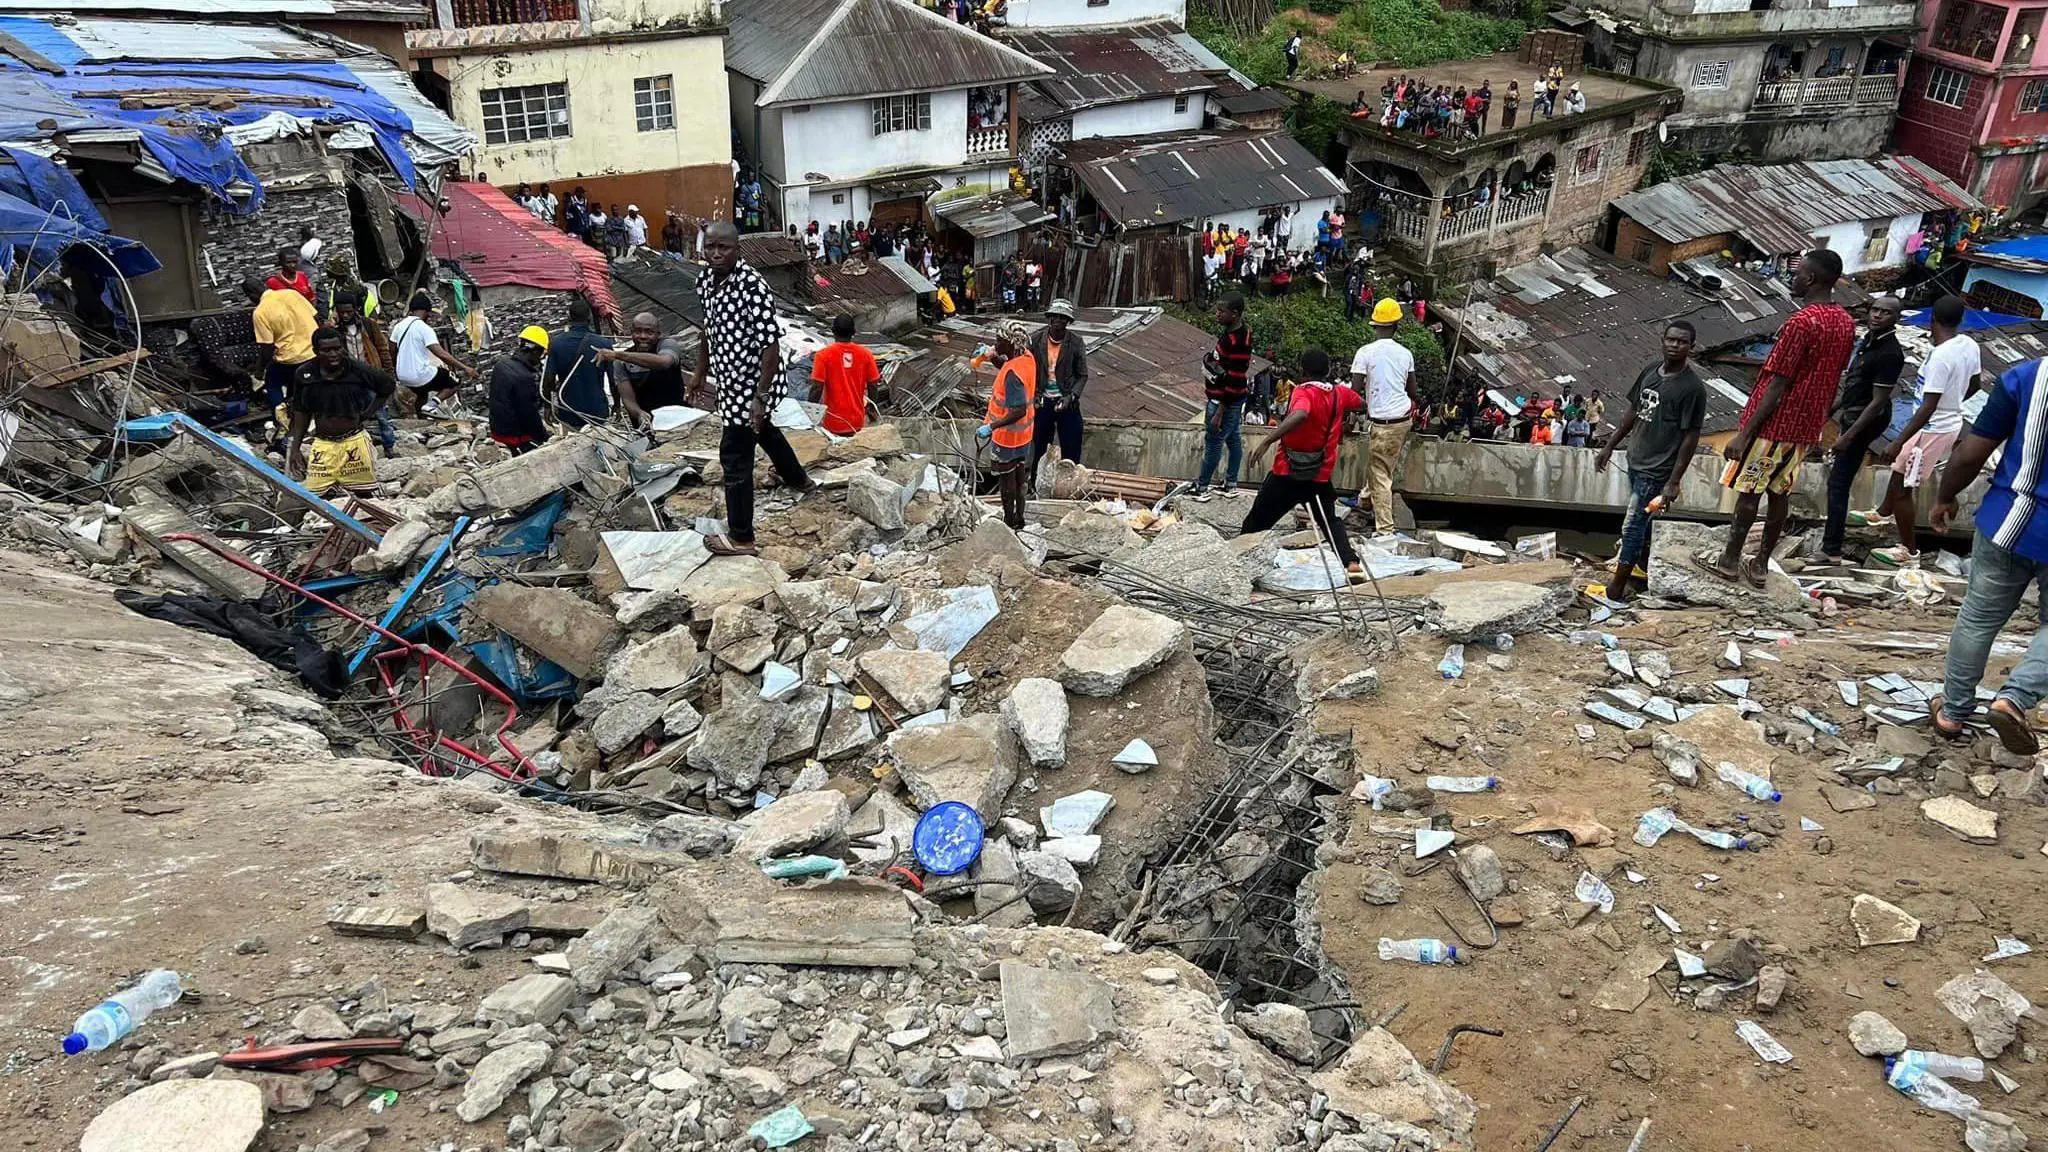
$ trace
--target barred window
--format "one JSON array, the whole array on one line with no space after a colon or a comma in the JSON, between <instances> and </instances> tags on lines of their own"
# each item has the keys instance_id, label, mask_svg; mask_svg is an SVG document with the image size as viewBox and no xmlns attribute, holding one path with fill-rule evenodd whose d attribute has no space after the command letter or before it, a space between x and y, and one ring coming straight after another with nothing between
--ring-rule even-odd
<instances>
[{"instance_id":1,"label":"barred window","mask_svg":"<svg viewBox=\"0 0 2048 1152\"><path fill-rule=\"evenodd\" d=\"M877 136L900 131L921 131L930 129L930 98L928 94L876 98L872 100L873 134Z\"/></svg>"},{"instance_id":2,"label":"barred window","mask_svg":"<svg viewBox=\"0 0 2048 1152\"><path fill-rule=\"evenodd\" d=\"M1731 61L1704 61L1693 64L1691 87L1695 89L1725 89L1730 88Z\"/></svg>"},{"instance_id":3,"label":"barred window","mask_svg":"<svg viewBox=\"0 0 2048 1152\"><path fill-rule=\"evenodd\" d=\"M566 82L481 90L480 94L486 143L492 145L569 137L571 133Z\"/></svg>"}]
</instances>

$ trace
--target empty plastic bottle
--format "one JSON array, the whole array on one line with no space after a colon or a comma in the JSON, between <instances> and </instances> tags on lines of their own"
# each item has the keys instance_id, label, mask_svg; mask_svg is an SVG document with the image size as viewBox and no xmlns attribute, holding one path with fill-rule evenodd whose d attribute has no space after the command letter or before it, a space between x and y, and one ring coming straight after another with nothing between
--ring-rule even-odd
<instances>
[{"instance_id":1,"label":"empty plastic bottle","mask_svg":"<svg viewBox=\"0 0 2048 1152\"><path fill-rule=\"evenodd\" d=\"M1568 641L1574 645L1594 644L1606 649L1615 649L1619 640L1611 633L1595 630L1575 630L1568 634Z\"/></svg>"},{"instance_id":2,"label":"empty plastic bottle","mask_svg":"<svg viewBox=\"0 0 2048 1152\"><path fill-rule=\"evenodd\" d=\"M129 1034L148 1016L176 1002L182 994L182 984L177 973L167 970L154 970L135 986L119 992L78 1018L71 1033L62 1041L62 1050L68 1055L102 1050Z\"/></svg>"},{"instance_id":3,"label":"empty plastic bottle","mask_svg":"<svg viewBox=\"0 0 2048 1152\"><path fill-rule=\"evenodd\" d=\"M1489 776L1470 776L1460 777L1433 775L1426 778L1425 785L1431 791L1455 793L1474 793L1495 791L1500 787L1499 777Z\"/></svg>"},{"instance_id":4,"label":"empty plastic bottle","mask_svg":"<svg viewBox=\"0 0 2048 1152\"><path fill-rule=\"evenodd\" d=\"M1748 838L1718 831L1698 828L1680 822L1677 827L1701 842L1710 846L1727 850L1749 850L1753 845Z\"/></svg>"},{"instance_id":5,"label":"empty plastic bottle","mask_svg":"<svg viewBox=\"0 0 2048 1152\"><path fill-rule=\"evenodd\" d=\"M1633 837L1634 842L1645 847L1654 846L1664 834L1683 825L1669 808L1656 808L1644 813L1640 819L1638 827Z\"/></svg>"},{"instance_id":6,"label":"empty plastic bottle","mask_svg":"<svg viewBox=\"0 0 2048 1152\"><path fill-rule=\"evenodd\" d=\"M1945 1079L1982 1082L1986 1073L1983 1060L1973 1057L1959 1057L1937 1052L1908 1049L1887 1060L1888 1073L1894 1063L1909 1063L1926 1072Z\"/></svg>"},{"instance_id":7,"label":"empty plastic bottle","mask_svg":"<svg viewBox=\"0 0 2048 1152\"><path fill-rule=\"evenodd\" d=\"M1456 947L1434 938L1421 938L1397 941L1390 938L1381 938L1378 942L1378 955L1381 960L1406 960L1427 964L1452 964L1457 962L1458 952Z\"/></svg>"},{"instance_id":8,"label":"empty plastic bottle","mask_svg":"<svg viewBox=\"0 0 2048 1152\"><path fill-rule=\"evenodd\" d=\"M1898 1058L1887 1058L1887 1083L1923 1106L1967 1121L1982 1112L1981 1102L1921 1067L1918 1062L1904 1059L1903 1055Z\"/></svg>"},{"instance_id":9,"label":"empty plastic bottle","mask_svg":"<svg viewBox=\"0 0 2048 1152\"><path fill-rule=\"evenodd\" d=\"M1496 635L1490 640L1490 646L1497 651L1505 652L1514 649L1514 638L1512 634L1504 632Z\"/></svg>"},{"instance_id":10,"label":"empty plastic bottle","mask_svg":"<svg viewBox=\"0 0 2048 1152\"><path fill-rule=\"evenodd\" d=\"M1395 780L1363 774L1351 793L1354 799L1368 801L1374 810L1380 810L1385 799L1395 789Z\"/></svg>"},{"instance_id":11,"label":"empty plastic bottle","mask_svg":"<svg viewBox=\"0 0 2048 1152\"><path fill-rule=\"evenodd\" d=\"M1782 798L1781 793L1768 780L1740 768L1731 762L1719 762L1717 773L1721 780L1736 787L1755 799L1767 802L1779 802Z\"/></svg>"},{"instance_id":12,"label":"empty plastic bottle","mask_svg":"<svg viewBox=\"0 0 2048 1152\"><path fill-rule=\"evenodd\" d=\"M1444 656L1437 668L1445 680L1454 680L1460 678L1465 667L1464 644L1453 644L1448 647Z\"/></svg>"}]
</instances>

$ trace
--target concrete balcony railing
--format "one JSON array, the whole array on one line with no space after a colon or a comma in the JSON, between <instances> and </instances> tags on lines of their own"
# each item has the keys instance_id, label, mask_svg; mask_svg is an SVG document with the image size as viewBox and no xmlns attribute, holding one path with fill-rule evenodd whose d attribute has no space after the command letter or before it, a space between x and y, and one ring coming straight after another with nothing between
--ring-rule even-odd
<instances>
[{"instance_id":1,"label":"concrete balcony railing","mask_svg":"<svg viewBox=\"0 0 2048 1152\"><path fill-rule=\"evenodd\" d=\"M1639 20L1644 33L1680 41L1712 41L1733 37L1795 35L1856 35L1863 32L1912 31L1920 26L1915 2L1864 2L1851 6L1831 7L1819 2L1806 7L1776 7L1758 10L1703 11L1699 0L1686 0L1682 3L1657 3Z\"/></svg>"},{"instance_id":2,"label":"concrete balcony railing","mask_svg":"<svg viewBox=\"0 0 2048 1152\"><path fill-rule=\"evenodd\" d=\"M968 161L1003 159L1011 157L1010 136L1007 127L998 127L977 129L971 128L967 130L965 151Z\"/></svg>"},{"instance_id":3,"label":"concrete balcony railing","mask_svg":"<svg viewBox=\"0 0 2048 1152\"><path fill-rule=\"evenodd\" d=\"M1496 222L1496 227L1504 226L1544 217L1552 189L1546 187L1524 194L1508 196L1501 201L1499 218Z\"/></svg>"},{"instance_id":4,"label":"concrete balcony railing","mask_svg":"<svg viewBox=\"0 0 2048 1152\"><path fill-rule=\"evenodd\" d=\"M1508 196L1443 216L1440 207L1433 216L1430 211L1396 210L1387 213L1385 219L1386 236L1395 246L1425 252L1478 239L1489 239L1508 229L1546 217L1551 188L1539 188L1525 194Z\"/></svg>"},{"instance_id":5,"label":"concrete balcony railing","mask_svg":"<svg viewBox=\"0 0 2048 1152\"><path fill-rule=\"evenodd\" d=\"M1845 109L1854 107L1891 108L1896 106L1898 98L1897 77L1888 73L1858 77L1846 75L1761 83L1758 87L1752 107L1758 110L1791 111Z\"/></svg>"}]
</instances>

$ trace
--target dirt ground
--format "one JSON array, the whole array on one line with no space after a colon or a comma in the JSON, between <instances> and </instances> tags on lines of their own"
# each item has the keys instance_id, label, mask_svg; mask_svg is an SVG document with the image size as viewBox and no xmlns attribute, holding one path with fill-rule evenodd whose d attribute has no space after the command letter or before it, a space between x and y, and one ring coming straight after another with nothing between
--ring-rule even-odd
<instances>
[{"instance_id":1,"label":"dirt ground","mask_svg":"<svg viewBox=\"0 0 2048 1152\"><path fill-rule=\"evenodd\" d=\"M1622 1149L1643 1116L1654 1120L1647 1147L1658 1152L1912 1150L1962 1147L1961 1122L1918 1109L1884 1083L1881 1060L1861 1058L1846 1040L1847 1019L1873 1009L1906 1031L1916 1047L1973 1055L1967 1030L1933 1000L1935 988L1984 966L2035 1000L2045 993L2042 953L1981 965L1996 935L2048 939L2048 918L2036 891L2048 815L2037 801L1966 798L2003 814L1996 846L1968 845L1918 814L1925 783L1861 812L1835 813L1816 789L1819 771L1877 761L1870 724L1837 696L1833 681L1892 672L1939 681L1938 653L1891 654L1842 642L1898 627L1946 636L1952 609L1873 617L1764 648L1781 661L1748 660L1740 673L1715 668L1733 620L1708 611L1643 612L1644 623L1619 632L1632 650L1666 650L1680 683L1707 687L1716 678L1747 675L1769 721L1796 703L1840 724L1855 754L1796 754L1774 741L1781 805L1758 804L1713 780L1675 794L1680 815L1709 825L1734 813L1781 817L1786 830L1760 852L1720 852L1675 832L1647 850L1629 840L1642 811L1673 800L1656 759L1579 710L1609 675L1598 646L1572 646L1562 635L1523 637L1507 671L1496 671L1471 647L1464 679L1446 682L1434 670L1443 646L1413 639L1383 668L1380 698L1322 708L1323 727L1351 727L1360 770L1418 785L1420 773L1499 775L1500 793L1443 796L1461 843L1493 847L1527 919L1463 967L1429 967L1377 959L1379 937L1450 936L1434 907L1483 940L1476 914L1445 866L1410 879L1397 906L1373 906L1360 898L1361 872L1372 863L1403 871L1395 841L1369 832L1370 807L1357 804L1345 855L1321 889L1328 953L1349 972L1370 1017L1407 1002L1391 1029L1427 1064L1452 1025L1470 1022L1504 1029L1505 1037L1461 1036L1445 1074L1480 1103L1480 1149L1534 1148L1580 1093L1589 1100L1555 1148ZM1707 1012L1656 989L1630 1013L1594 1007L1601 986L1677 942L1650 914L1653 902L1679 921L1687 950L1745 931L1794 977L1793 989L1774 1014L1755 1014L1748 991ZM1614 851L1576 851L1560 862L1542 844L1506 831L1545 798L1588 808L1616 834ZM2010 1096L1990 1082L1960 1085L2039 1136L2048 1105L2029 1022L1998 1066L2021 1084ZM1893 901L1926 922L1920 942L1859 951L1847 911L1859 891ZM1617 906L1571 927L1550 906L1574 906L1573 885L1586 865L1610 876ZM1785 1066L1762 1063L1735 1033L1737 1019L1754 1018L1797 1057ZM1974 773L1989 771L1989 743L1936 750ZM2014 657L2000 656L1985 681L1995 687ZM1582 744L1574 725L1594 722L1596 738ZM1801 815L1823 824L1824 832L1800 832ZM1716 749L1702 746L1710 778Z\"/></svg>"}]
</instances>

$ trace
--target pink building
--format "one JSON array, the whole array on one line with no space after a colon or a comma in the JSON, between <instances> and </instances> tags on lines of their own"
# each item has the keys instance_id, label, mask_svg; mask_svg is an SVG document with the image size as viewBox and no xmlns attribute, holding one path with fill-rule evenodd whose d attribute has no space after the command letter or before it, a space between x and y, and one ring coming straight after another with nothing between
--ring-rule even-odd
<instances>
[{"instance_id":1,"label":"pink building","mask_svg":"<svg viewBox=\"0 0 2048 1152\"><path fill-rule=\"evenodd\" d=\"M2041 42L2048 5L1967 0L1925 0L1918 47L1909 67L1898 109L1895 146L1949 176L1989 205L2023 208L2048 191L2048 44Z\"/></svg>"}]
</instances>

